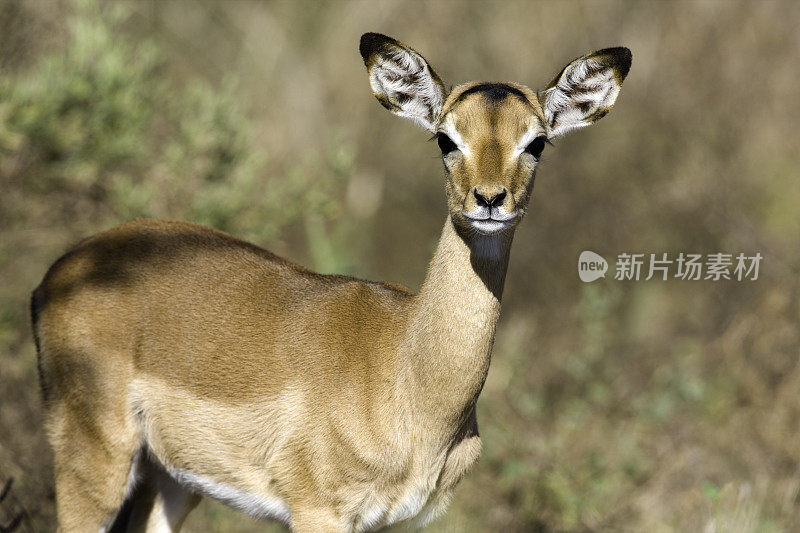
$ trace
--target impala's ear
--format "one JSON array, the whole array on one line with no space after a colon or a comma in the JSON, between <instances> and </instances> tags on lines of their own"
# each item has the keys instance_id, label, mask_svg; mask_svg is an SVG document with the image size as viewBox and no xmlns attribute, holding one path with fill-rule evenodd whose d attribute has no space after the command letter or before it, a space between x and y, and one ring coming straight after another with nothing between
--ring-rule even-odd
<instances>
[{"instance_id":1,"label":"impala's ear","mask_svg":"<svg viewBox=\"0 0 800 533\"><path fill-rule=\"evenodd\" d=\"M559 136L571 130L589 125L603 117L612 107L619 93L622 83L631 67L632 55L629 49L624 47L615 47L601 50L581 57L568 64L539 95L549 130L549 136Z\"/></svg>"},{"instance_id":2,"label":"impala's ear","mask_svg":"<svg viewBox=\"0 0 800 533\"><path fill-rule=\"evenodd\" d=\"M370 84L375 95L381 104L395 114L408 118L425 128L433 132L447 93L444 84L425 59L417 52L390 37L375 33L367 33L361 36L360 50L369 74Z\"/></svg>"}]
</instances>

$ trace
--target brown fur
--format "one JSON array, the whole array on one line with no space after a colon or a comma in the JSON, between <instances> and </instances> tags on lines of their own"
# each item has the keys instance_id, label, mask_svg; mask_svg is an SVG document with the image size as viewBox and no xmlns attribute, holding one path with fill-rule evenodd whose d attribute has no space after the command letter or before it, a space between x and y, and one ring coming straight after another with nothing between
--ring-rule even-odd
<instances>
[{"instance_id":1,"label":"brown fur","mask_svg":"<svg viewBox=\"0 0 800 533\"><path fill-rule=\"evenodd\" d=\"M454 486L477 459L480 447L474 408L487 373L514 228L521 218L531 193L535 161L511 157L516 143L529 127L545 128L537 93L515 85L527 97L492 99L478 91L459 98L473 84L455 88L435 115L440 125L450 120L472 150L470 158L455 154L444 156L449 214L423 286L417 296L400 286L316 274L233 237L195 224L149 220L132 221L84 240L52 266L33 295L32 306L49 437L55 452L57 501L60 531L91 531L109 524L127 496L130 502L125 520L132 529L177 529L204 491L186 473L266 501L282 500L288 506L295 531L361 531L418 515L422 522L443 511ZM507 231L485 236L471 229L463 215L474 203L473 189L492 195L493 187L510 191L502 204L519 214ZM132 491L129 479L133 468L141 479ZM377 46L402 46L377 39Z\"/></svg>"}]
</instances>

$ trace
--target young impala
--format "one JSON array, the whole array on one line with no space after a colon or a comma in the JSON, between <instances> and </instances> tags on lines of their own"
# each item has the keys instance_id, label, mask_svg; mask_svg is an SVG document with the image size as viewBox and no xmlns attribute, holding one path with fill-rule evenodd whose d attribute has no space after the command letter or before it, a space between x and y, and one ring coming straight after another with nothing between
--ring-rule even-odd
<instances>
[{"instance_id":1,"label":"young impala","mask_svg":"<svg viewBox=\"0 0 800 533\"><path fill-rule=\"evenodd\" d=\"M628 48L604 49L573 60L539 93L516 83L468 83L449 89L420 54L388 36L368 32L359 43L374 94L383 106L434 133L442 152L448 212L438 246L418 295L398 285L313 273L256 246L211 229L188 223L139 219L85 239L52 266L32 296L32 314L50 441L54 450L59 531L97 531L119 526L127 530L176 531L202 496L214 498L255 517L279 519L300 532L371 530L402 521L424 525L443 511L456 484L481 452L474 407L487 374L513 234L528 205L538 161L549 139L597 121L612 108L632 60Z\"/></svg>"}]
</instances>

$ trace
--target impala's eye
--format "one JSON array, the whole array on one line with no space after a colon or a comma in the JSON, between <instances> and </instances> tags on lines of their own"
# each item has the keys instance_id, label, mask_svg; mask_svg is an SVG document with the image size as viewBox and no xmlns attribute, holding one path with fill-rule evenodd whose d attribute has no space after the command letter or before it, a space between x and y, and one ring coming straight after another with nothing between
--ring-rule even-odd
<instances>
[{"instance_id":1,"label":"impala's eye","mask_svg":"<svg viewBox=\"0 0 800 533\"><path fill-rule=\"evenodd\" d=\"M528 144L524 151L534 156L534 158L538 160L540 157L547 141L546 136L540 136L535 138L532 142Z\"/></svg>"},{"instance_id":2,"label":"impala's eye","mask_svg":"<svg viewBox=\"0 0 800 533\"><path fill-rule=\"evenodd\" d=\"M452 139L445 134L441 132L437 134L437 141L438 145L441 149L442 155L446 155L453 151L457 150L457 146L452 140Z\"/></svg>"}]
</instances>

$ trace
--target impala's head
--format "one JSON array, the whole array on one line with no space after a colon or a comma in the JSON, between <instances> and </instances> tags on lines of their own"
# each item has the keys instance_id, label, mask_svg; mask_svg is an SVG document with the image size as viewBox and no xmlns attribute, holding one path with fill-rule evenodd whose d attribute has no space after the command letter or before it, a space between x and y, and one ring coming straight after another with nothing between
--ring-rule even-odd
<instances>
[{"instance_id":1,"label":"impala's head","mask_svg":"<svg viewBox=\"0 0 800 533\"><path fill-rule=\"evenodd\" d=\"M381 34L367 33L361 37L360 51L368 70L371 87L378 101L393 113L408 118L433 133L441 150L446 174L446 190L451 218L461 228L483 234L495 234L514 228L522 218L532 190L535 171L542 153L550 139L597 121L611 110L631 63L631 52L626 48L609 48L586 55L571 62L542 90L537 92L516 83L466 83L449 90L425 59L417 52L397 41Z\"/></svg>"}]
</instances>

